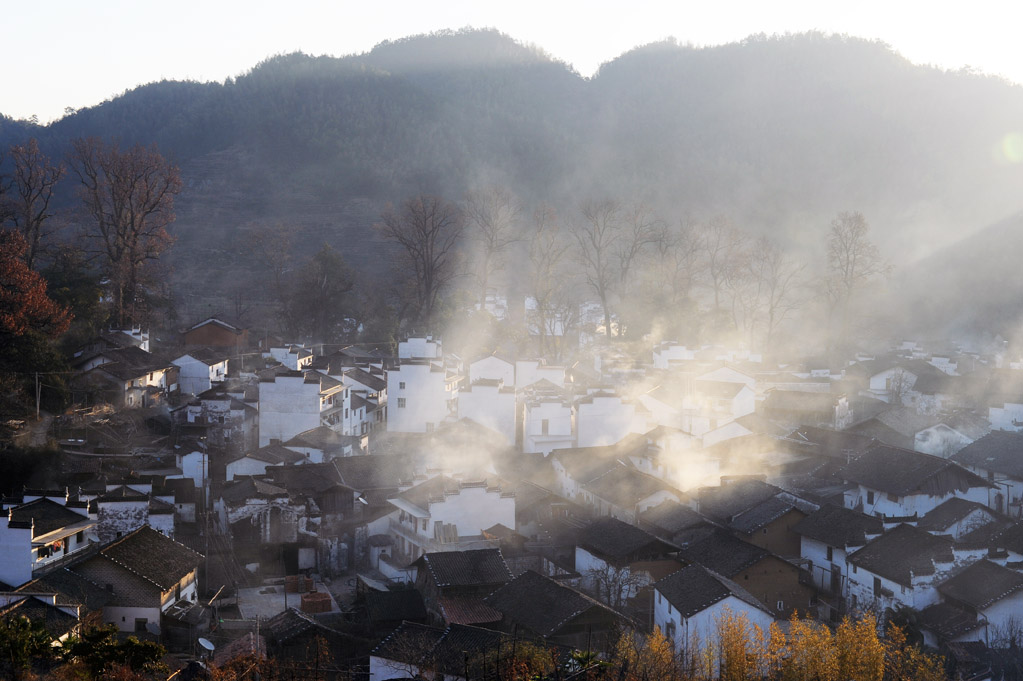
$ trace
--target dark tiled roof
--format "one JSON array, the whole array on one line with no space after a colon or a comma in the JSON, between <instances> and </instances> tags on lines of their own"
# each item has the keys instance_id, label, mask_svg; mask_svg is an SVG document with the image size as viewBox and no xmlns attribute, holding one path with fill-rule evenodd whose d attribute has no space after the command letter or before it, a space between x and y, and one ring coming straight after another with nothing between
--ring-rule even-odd
<instances>
[{"instance_id":1,"label":"dark tiled roof","mask_svg":"<svg viewBox=\"0 0 1023 681\"><path fill-rule=\"evenodd\" d=\"M79 622L78 618L47 602L31 596L27 596L0 608L0 620L5 620L9 618L26 617L33 623L42 623L48 633L55 639L72 632Z\"/></svg>"},{"instance_id":2,"label":"dark tiled roof","mask_svg":"<svg viewBox=\"0 0 1023 681\"><path fill-rule=\"evenodd\" d=\"M982 560L974 563L956 575L938 586L938 591L948 598L982 610L1023 588L1023 574L998 565L988 560Z\"/></svg>"},{"instance_id":3,"label":"dark tiled roof","mask_svg":"<svg viewBox=\"0 0 1023 681\"><path fill-rule=\"evenodd\" d=\"M421 594L416 589L402 589L393 591L368 591L365 596L368 619L373 622L401 621L408 620L413 621L426 619L427 615Z\"/></svg>"},{"instance_id":4,"label":"dark tiled roof","mask_svg":"<svg viewBox=\"0 0 1023 681\"><path fill-rule=\"evenodd\" d=\"M729 482L720 486L710 487L703 487L698 490L699 511L709 517L724 522L728 522L741 513L761 503L773 498L780 493L781 489L755 478L748 478Z\"/></svg>"},{"instance_id":5,"label":"dark tiled roof","mask_svg":"<svg viewBox=\"0 0 1023 681\"><path fill-rule=\"evenodd\" d=\"M686 560L697 563L724 576L731 577L766 557L771 555L769 551L742 540L724 530L717 530L691 543L679 553Z\"/></svg>"},{"instance_id":6,"label":"dark tiled roof","mask_svg":"<svg viewBox=\"0 0 1023 681\"><path fill-rule=\"evenodd\" d=\"M856 460L845 466L836 473L836 477L876 490L898 496L920 493L941 497L953 491L964 491L972 487L988 487L988 482L951 461L919 452L883 445L877 445Z\"/></svg>"},{"instance_id":7,"label":"dark tiled roof","mask_svg":"<svg viewBox=\"0 0 1023 681\"><path fill-rule=\"evenodd\" d=\"M270 618L263 626L262 633L272 642L279 645L312 630L336 634L336 631L320 623L310 616L294 608L289 609Z\"/></svg>"},{"instance_id":8,"label":"dark tiled roof","mask_svg":"<svg viewBox=\"0 0 1023 681\"><path fill-rule=\"evenodd\" d=\"M319 426L317 427L300 433L284 444L287 446L292 446L316 448L327 451L332 450L339 449L347 438L326 426Z\"/></svg>"},{"instance_id":9,"label":"dark tiled roof","mask_svg":"<svg viewBox=\"0 0 1023 681\"><path fill-rule=\"evenodd\" d=\"M344 484L362 491L380 489L397 488L402 483L412 480L414 472L413 456L404 454L389 454L387 455L372 455L345 457L332 460L334 465L338 471Z\"/></svg>"},{"instance_id":10,"label":"dark tiled roof","mask_svg":"<svg viewBox=\"0 0 1023 681\"><path fill-rule=\"evenodd\" d=\"M956 497L943 502L918 520L917 527L928 531L943 531L967 517L970 513L979 510L993 520L994 514L988 507L980 503Z\"/></svg>"},{"instance_id":11,"label":"dark tiled roof","mask_svg":"<svg viewBox=\"0 0 1023 681\"><path fill-rule=\"evenodd\" d=\"M821 455L845 461L858 456L874 445L873 438L842 431L836 431L815 427L803 426L789 434L784 440L804 452Z\"/></svg>"},{"instance_id":12,"label":"dark tiled roof","mask_svg":"<svg viewBox=\"0 0 1023 681\"><path fill-rule=\"evenodd\" d=\"M467 625L484 624L495 624L501 621L502 616L500 612L487 605L482 598L466 596L443 596L438 599L438 608L445 622L449 624L463 624Z\"/></svg>"},{"instance_id":13,"label":"dark tiled roof","mask_svg":"<svg viewBox=\"0 0 1023 681\"><path fill-rule=\"evenodd\" d=\"M640 522L646 526L653 528L664 536L671 536L678 532L695 528L707 524L707 520L697 512L684 505L669 500L647 510L640 514Z\"/></svg>"},{"instance_id":14,"label":"dark tiled roof","mask_svg":"<svg viewBox=\"0 0 1023 681\"><path fill-rule=\"evenodd\" d=\"M386 380L367 371L357 368L353 368L345 370L345 376L373 391L378 392L385 390L387 386Z\"/></svg>"},{"instance_id":15,"label":"dark tiled roof","mask_svg":"<svg viewBox=\"0 0 1023 681\"><path fill-rule=\"evenodd\" d=\"M804 515L816 509L816 505L800 500L788 493L782 492L777 495L761 502L749 508L734 516L728 526L734 530L748 534L752 533L766 526L792 511L797 511Z\"/></svg>"},{"instance_id":16,"label":"dark tiled roof","mask_svg":"<svg viewBox=\"0 0 1023 681\"><path fill-rule=\"evenodd\" d=\"M212 366L223 362L228 361L229 357L218 351L205 347L195 348L177 358L188 356L208 366Z\"/></svg>"},{"instance_id":17,"label":"dark tiled roof","mask_svg":"<svg viewBox=\"0 0 1023 681\"><path fill-rule=\"evenodd\" d=\"M919 619L921 627L935 633L942 640L951 640L978 628L982 623L978 621L976 613L950 602L943 602L926 607L920 612Z\"/></svg>"},{"instance_id":18,"label":"dark tiled roof","mask_svg":"<svg viewBox=\"0 0 1023 681\"><path fill-rule=\"evenodd\" d=\"M138 491L125 485L121 485L112 489L97 497L96 501L101 503L106 502L148 501L150 495Z\"/></svg>"},{"instance_id":19,"label":"dark tiled roof","mask_svg":"<svg viewBox=\"0 0 1023 681\"><path fill-rule=\"evenodd\" d=\"M444 500L447 495L456 494L461 490L458 481L443 475L438 475L397 495L398 498L411 504L425 511L429 511L430 503L436 503Z\"/></svg>"},{"instance_id":20,"label":"dark tiled roof","mask_svg":"<svg viewBox=\"0 0 1023 681\"><path fill-rule=\"evenodd\" d=\"M425 554L413 563L426 568L438 587L451 587L493 585L504 584L511 580L512 576L499 549L476 549L478 550L435 552Z\"/></svg>"},{"instance_id":21,"label":"dark tiled roof","mask_svg":"<svg viewBox=\"0 0 1023 681\"><path fill-rule=\"evenodd\" d=\"M495 591L485 599L486 603L503 614L508 623L523 627L544 638L555 635L575 618L590 610L596 608L615 618L620 616L605 605L574 589L528 569L510 582Z\"/></svg>"},{"instance_id":22,"label":"dark tiled roof","mask_svg":"<svg viewBox=\"0 0 1023 681\"><path fill-rule=\"evenodd\" d=\"M637 527L611 517L603 517L592 522L581 531L578 542L579 546L603 558L608 558L617 562L653 558L677 551L676 547Z\"/></svg>"},{"instance_id":23,"label":"dark tiled roof","mask_svg":"<svg viewBox=\"0 0 1023 681\"><path fill-rule=\"evenodd\" d=\"M10 520L15 523L28 523L34 521L34 536L40 536L74 524L88 521L89 517L71 510L62 505L47 498L41 498L15 507L10 510Z\"/></svg>"},{"instance_id":24,"label":"dark tiled roof","mask_svg":"<svg viewBox=\"0 0 1023 681\"><path fill-rule=\"evenodd\" d=\"M100 550L100 555L104 556L126 569L146 579L164 590L172 588L191 571L197 568L203 557L185 546L165 536L147 525L144 525L138 529L114 541Z\"/></svg>"},{"instance_id":25,"label":"dark tiled roof","mask_svg":"<svg viewBox=\"0 0 1023 681\"><path fill-rule=\"evenodd\" d=\"M669 492L681 498L681 492L655 477L641 472L631 467L618 464L610 470L585 484L584 488L595 496L622 508L632 508L641 501L660 492Z\"/></svg>"},{"instance_id":26,"label":"dark tiled roof","mask_svg":"<svg viewBox=\"0 0 1023 681\"><path fill-rule=\"evenodd\" d=\"M292 493L311 494L318 494L336 487L348 487L341 482L340 476L332 462L317 464L306 464L298 466L269 467L266 474L276 486L283 487Z\"/></svg>"},{"instance_id":27,"label":"dark tiled roof","mask_svg":"<svg viewBox=\"0 0 1023 681\"><path fill-rule=\"evenodd\" d=\"M1004 431L994 431L970 444L952 456L952 460L962 465L1004 474L1018 480L1023 480L1023 434Z\"/></svg>"},{"instance_id":28,"label":"dark tiled roof","mask_svg":"<svg viewBox=\"0 0 1023 681\"><path fill-rule=\"evenodd\" d=\"M832 547L857 547L866 545L868 535L875 536L883 533L883 524L880 519L838 506L828 504L799 521L791 530L796 533L821 542Z\"/></svg>"},{"instance_id":29,"label":"dark tiled roof","mask_svg":"<svg viewBox=\"0 0 1023 681\"><path fill-rule=\"evenodd\" d=\"M264 497L283 497L288 496L288 491L283 488L250 476L236 478L232 481L225 483L220 496L228 503L242 502L249 498Z\"/></svg>"},{"instance_id":30,"label":"dark tiled roof","mask_svg":"<svg viewBox=\"0 0 1023 681\"><path fill-rule=\"evenodd\" d=\"M299 453L279 444L270 444L253 451L243 454L234 460L237 461L244 458L248 458L273 465L288 464L294 464L306 459L305 455Z\"/></svg>"},{"instance_id":31,"label":"dark tiled roof","mask_svg":"<svg viewBox=\"0 0 1023 681\"><path fill-rule=\"evenodd\" d=\"M699 565L690 565L656 582L654 586L672 606L678 609L683 618L688 618L704 610L714 604L730 596L734 596L751 606L769 613L768 608L747 591L731 580Z\"/></svg>"},{"instance_id":32,"label":"dark tiled roof","mask_svg":"<svg viewBox=\"0 0 1023 681\"><path fill-rule=\"evenodd\" d=\"M902 524L870 542L865 546L849 556L849 561L857 566L902 585L911 586L912 575L930 575L935 573L935 563L952 563L954 559L951 541L946 537L933 535L906 524Z\"/></svg>"},{"instance_id":33,"label":"dark tiled roof","mask_svg":"<svg viewBox=\"0 0 1023 681\"><path fill-rule=\"evenodd\" d=\"M111 601L112 593L82 576L66 568L61 568L50 572L19 587L17 591L32 593L55 593L58 597L58 603L66 602L84 606L86 611L98 610Z\"/></svg>"},{"instance_id":34,"label":"dark tiled roof","mask_svg":"<svg viewBox=\"0 0 1023 681\"><path fill-rule=\"evenodd\" d=\"M713 397L724 399L732 399L736 397L742 389L748 387L743 383L723 381L699 380L694 382L694 389L698 394Z\"/></svg>"},{"instance_id":35,"label":"dark tiled roof","mask_svg":"<svg viewBox=\"0 0 1023 681\"><path fill-rule=\"evenodd\" d=\"M386 659L416 665L429 660L432 652L445 634L446 630L421 624L405 621L379 643L372 651L372 655Z\"/></svg>"}]
</instances>

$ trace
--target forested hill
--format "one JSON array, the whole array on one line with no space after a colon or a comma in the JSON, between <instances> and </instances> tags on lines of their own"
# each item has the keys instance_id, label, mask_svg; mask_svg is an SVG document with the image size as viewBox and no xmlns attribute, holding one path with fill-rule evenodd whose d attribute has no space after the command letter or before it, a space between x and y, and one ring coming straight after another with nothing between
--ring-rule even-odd
<instances>
[{"instance_id":1,"label":"forested hill","mask_svg":"<svg viewBox=\"0 0 1023 681\"><path fill-rule=\"evenodd\" d=\"M231 271L244 270L245 256L237 241L252 224L291 223L304 228L309 249L329 240L362 270L377 251L370 226L384 204L425 189L457 200L473 182L506 185L528 205L547 199L568 213L584 199L604 197L646 201L668 219L726 214L742 228L820 250L829 220L841 209L865 214L884 250L895 263L908 262L1023 208L1023 167L1005 141L1023 122L1023 88L993 78L912 65L880 43L815 34L750 38L738 44L698 49L668 42L637 48L606 64L589 80L533 47L524 46L495 31L460 31L388 42L363 55L334 58L293 55L273 57L225 84L163 82L147 85L43 127L0 119L0 147L34 135L51 155L62 153L71 138L94 135L155 144L181 166L187 190L178 198L177 244L172 251L178 276L200 289L222 290ZM201 237L204 247L218 249L224 268L197 267L190 256Z\"/></svg>"}]
</instances>

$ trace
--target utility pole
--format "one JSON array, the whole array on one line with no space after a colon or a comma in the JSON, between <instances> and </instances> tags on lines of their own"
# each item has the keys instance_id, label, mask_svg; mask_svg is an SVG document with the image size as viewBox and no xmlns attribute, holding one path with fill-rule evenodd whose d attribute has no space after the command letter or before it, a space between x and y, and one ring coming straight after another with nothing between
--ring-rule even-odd
<instances>
[{"instance_id":1,"label":"utility pole","mask_svg":"<svg viewBox=\"0 0 1023 681\"><path fill-rule=\"evenodd\" d=\"M40 417L41 387L39 379L39 372L36 370L35 375L36 406L36 421L38 421Z\"/></svg>"}]
</instances>

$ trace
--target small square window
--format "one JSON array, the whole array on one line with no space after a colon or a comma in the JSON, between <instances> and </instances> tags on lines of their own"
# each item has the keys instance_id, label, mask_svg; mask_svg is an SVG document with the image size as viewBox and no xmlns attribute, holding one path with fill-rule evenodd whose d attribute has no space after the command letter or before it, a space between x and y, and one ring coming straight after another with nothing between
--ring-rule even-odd
<instances>
[{"instance_id":1,"label":"small square window","mask_svg":"<svg viewBox=\"0 0 1023 681\"><path fill-rule=\"evenodd\" d=\"M400 390L404 390L406 387L406 383L402 381L403 382L399 382L399 388Z\"/></svg>"},{"instance_id":2,"label":"small square window","mask_svg":"<svg viewBox=\"0 0 1023 681\"><path fill-rule=\"evenodd\" d=\"M398 398L397 401L397 407L400 408L405 408L406 406L406 398Z\"/></svg>"}]
</instances>

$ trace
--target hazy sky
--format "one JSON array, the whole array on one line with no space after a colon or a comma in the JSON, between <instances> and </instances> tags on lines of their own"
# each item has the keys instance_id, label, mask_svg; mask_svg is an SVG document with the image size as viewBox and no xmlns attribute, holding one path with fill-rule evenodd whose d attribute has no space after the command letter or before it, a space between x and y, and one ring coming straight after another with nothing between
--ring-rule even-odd
<instances>
[{"instance_id":1,"label":"hazy sky","mask_svg":"<svg viewBox=\"0 0 1023 681\"><path fill-rule=\"evenodd\" d=\"M534 43L589 77L599 65L638 45L670 37L700 46L737 41L753 33L800 32L813 29L884 40L912 61L956 69L966 65L1023 83L1023 43L1011 2L974 1L967 4L893 0L838 3L833 0L738 1L678 0L583 1L489 0L291 0L181 0L159 3L147 0L49 0L45 2L0 1L6 67L0 80L0 113L22 119L37 114L42 123L60 117L66 107L89 107L135 86L160 79L220 80L246 71L268 55L298 51L339 56L367 51L380 41L447 28L494 27L520 41Z\"/></svg>"}]
</instances>

